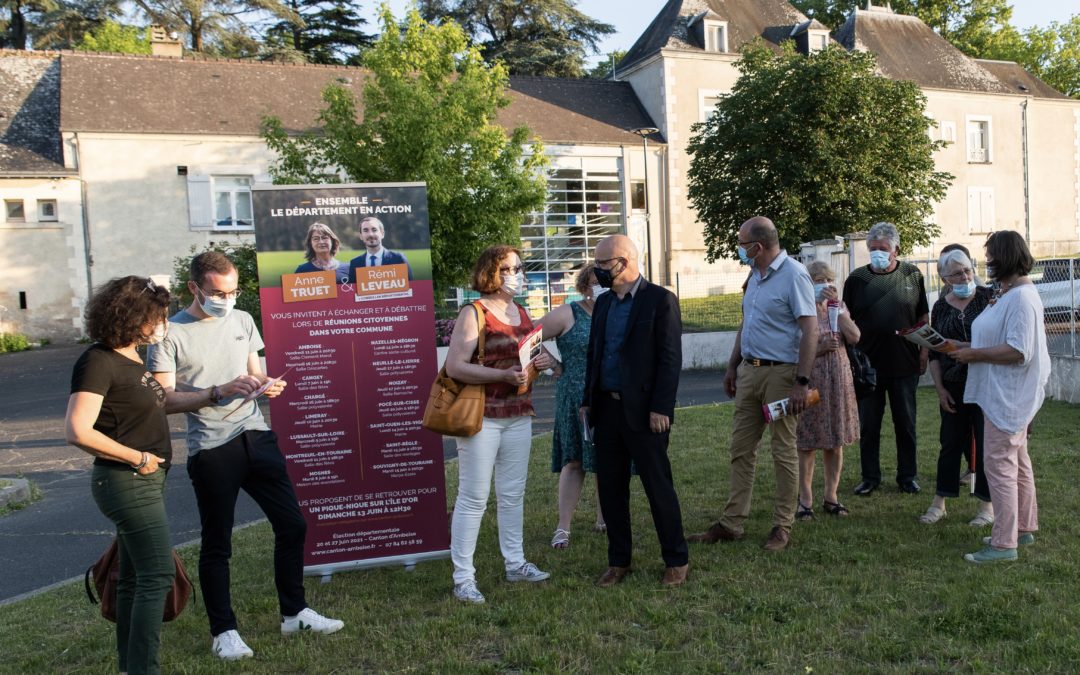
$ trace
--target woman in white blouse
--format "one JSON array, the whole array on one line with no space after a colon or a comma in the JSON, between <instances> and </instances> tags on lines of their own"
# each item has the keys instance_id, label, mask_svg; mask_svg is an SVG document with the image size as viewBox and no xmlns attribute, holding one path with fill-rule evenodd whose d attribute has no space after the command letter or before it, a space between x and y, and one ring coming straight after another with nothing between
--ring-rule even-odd
<instances>
[{"instance_id":1,"label":"woman in white blouse","mask_svg":"<svg viewBox=\"0 0 1080 675\"><path fill-rule=\"evenodd\" d=\"M996 517L991 536L984 539L985 548L963 556L968 562L981 563L1017 560L1017 546L1031 544L1038 528L1036 494L1032 469L1027 447L1027 427L1041 406L1050 371L1050 361L1046 343L1042 301L1028 274L1035 262L1022 236L1014 231L1000 231L991 235L985 243L987 274L995 286L992 302L973 323L971 344L960 343L953 357L969 366L964 401L979 405L984 415L984 468Z\"/></svg>"}]
</instances>

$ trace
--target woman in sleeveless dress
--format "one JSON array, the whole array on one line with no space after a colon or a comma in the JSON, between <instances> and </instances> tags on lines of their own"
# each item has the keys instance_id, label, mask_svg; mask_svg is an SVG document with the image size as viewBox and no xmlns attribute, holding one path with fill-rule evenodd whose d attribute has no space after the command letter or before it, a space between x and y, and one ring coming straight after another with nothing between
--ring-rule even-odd
<instances>
[{"instance_id":1,"label":"woman in sleeveless dress","mask_svg":"<svg viewBox=\"0 0 1080 675\"><path fill-rule=\"evenodd\" d=\"M589 263L579 270L575 278L575 289L584 298L580 301L563 304L541 319L545 339L554 338L561 358L561 364L556 366L556 404L552 445L552 471L559 474L558 495L558 522L551 543L552 548L564 549L569 546L572 517L580 498L586 473L595 473L592 442L584 439L579 412L583 395L587 351L594 303L599 293L607 290L599 286L593 273L593 264ZM598 502L595 530L602 531L606 528Z\"/></svg>"}]
</instances>

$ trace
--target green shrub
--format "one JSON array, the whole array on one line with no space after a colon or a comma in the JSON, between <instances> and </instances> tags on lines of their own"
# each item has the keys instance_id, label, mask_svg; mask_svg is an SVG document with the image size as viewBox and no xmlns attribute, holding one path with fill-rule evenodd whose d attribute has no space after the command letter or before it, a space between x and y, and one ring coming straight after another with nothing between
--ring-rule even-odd
<instances>
[{"instance_id":1,"label":"green shrub","mask_svg":"<svg viewBox=\"0 0 1080 675\"><path fill-rule=\"evenodd\" d=\"M24 351L30 349L30 344L27 336L19 333L0 333L0 353Z\"/></svg>"},{"instance_id":2,"label":"green shrub","mask_svg":"<svg viewBox=\"0 0 1080 675\"><path fill-rule=\"evenodd\" d=\"M220 252L228 256L239 272L239 288L243 291L237 299L236 306L252 315L258 328L262 333L258 267L255 246L249 243L210 242L201 252L192 246L189 255L174 258L174 273L175 283L171 290L178 300L180 307L186 307L192 302L193 296L187 285L191 260L198 254L212 250Z\"/></svg>"}]
</instances>

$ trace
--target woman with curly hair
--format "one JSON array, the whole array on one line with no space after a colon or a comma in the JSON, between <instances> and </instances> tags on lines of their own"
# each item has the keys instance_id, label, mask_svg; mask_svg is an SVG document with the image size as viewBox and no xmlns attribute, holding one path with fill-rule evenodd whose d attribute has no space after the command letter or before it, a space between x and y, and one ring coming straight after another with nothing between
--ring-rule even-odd
<instances>
[{"instance_id":1,"label":"woman with curly hair","mask_svg":"<svg viewBox=\"0 0 1080 675\"><path fill-rule=\"evenodd\" d=\"M485 401L481 431L471 437L458 439L458 492L451 524L451 558L453 563L454 597L464 602L485 603L485 599L477 587L473 557L494 474L500 549L504 559L505 578L509 582L540 582L551 576L526 560L523 548L524 495L531 443L533 409L529 376L519 363L518 342L534 329L527 311L514 300L525 292L525 278L519 252L513 247L501 245L488 247L478 258L472 277L472 287L482 295L478 301L464 307L458 316L445 363L447 374L461 382L485 385ZM531 362L537 370L546 370L554 361L545 350ZM485 344L483 356L478 353L482 316Z\"/></svg>"},{"instance_id":2,"label":"woman with curly hair","mask_svg":"<svg viewBox=\"0 0 1080 675\"><path fill-rule=\"evenodd\" d=\"M168 290L143 277L129 276L112 280L96 290L85 311L86 332L94 342L75 363L66 417L66 441L95 457L91 485L93 496L101 512L116 525L119 560L116 606L116 634L119 671L132 675L160 672L159 656L160 632L166 596L172 584L175 571L164 503L165 478L172 455L165 406L165 392L145 367L136 347L160 342L165 337L170 298Z\"/></svg>"}]
</instances>

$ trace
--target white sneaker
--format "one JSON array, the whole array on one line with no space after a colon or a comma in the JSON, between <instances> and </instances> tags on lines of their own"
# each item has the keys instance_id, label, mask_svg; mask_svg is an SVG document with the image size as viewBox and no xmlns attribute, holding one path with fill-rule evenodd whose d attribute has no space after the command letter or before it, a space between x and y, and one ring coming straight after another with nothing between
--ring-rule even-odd
<instances>
[{"instance_id":1,"label":"white sneaker","mask_svg":"<svg viewBox=\"0 0 1080 675\"><path fill-rule=\"evenodd\" d=\"M469 580L460 584L456 584L453 591L453 596L459 600L476 604L484 604L486 601L484 597L476 587L475 581Z\"/></svg>"},{"instance_id":2,"label":"white sneaker","mask_svg":"<svg viewBox=\"0 0 1080 675\"><path fill-rule=\"evenodd\" d=\"M214 654L220 658L229 661L253 657L253 652L243 640L236 629L232 629L224 632L214 637L212 647Z\"/></svg>"},{"instance_id":3,"label":"white sneaker","mask_svg":"<svg viewBox=\"0 0 1080 675\"><path fill-rule=\"evenodd\" d=\"M529 582L537 582L545 580L549 578L550 574L539 569L533 563L525 562L518 569L506 571L506 577L507 581L512 582L524 581Z\"/></svg>"},{"instance_id":4,"label":"white sneaker","mask_svg":"<svg viewBox=\"0 0 1080 675\"><path fill-rule=\"evenodd\" d=\"M303 632L311 632L325 634L331 634L343 629L344 623L340 620L332 619L322 616L310 608L305 608L299 614L289 617L283 616L281 622L281 634L288 635Z\"/></svg>"}]
</instances>

